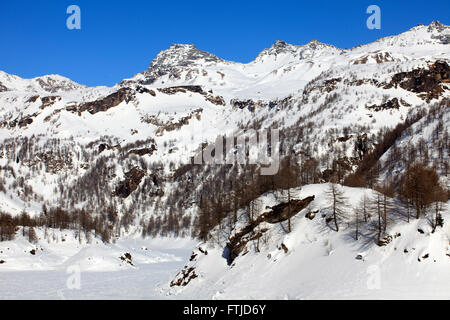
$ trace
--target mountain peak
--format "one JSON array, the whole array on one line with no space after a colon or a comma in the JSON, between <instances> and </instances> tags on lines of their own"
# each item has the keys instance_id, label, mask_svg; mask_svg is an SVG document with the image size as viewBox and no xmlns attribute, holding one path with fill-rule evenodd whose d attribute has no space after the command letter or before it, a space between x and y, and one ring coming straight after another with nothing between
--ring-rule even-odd
<instances>
[{"instance_id":1,"label":"mountain peak","mask_svg":"<svg viewBox=\"0 0 450 320\"><path fill-rule=\"evenodd\" d=\"M435 20L436 21L432 21L428 27L428 31L431 32L435 30L439 32L441 32L447 29L448 30L449 28L450 27L443 24L439 21Z\"/></svg>"},{"instance_id":2,"label":"mountain peak","mask_svg":"<svg viewBox=\"0 0 450 320\"><path fill-rule=\"evenodd\" d=\"M306 59L329 53L334 54L340 50L331 45L325 44L317 40L313 40L304 45L293 45L281 40L277 40L271 47L262 51L255 60L259 60L266 56L276 56L280 54L289 54L295 57L302 59Z\"/></svg>"},{"instance_id":3,"label":"mountain peak","mask_svg":"<svg viewBox=\"0 0 450 320\"><path fill-rule=\"evenodd\" d=\"M208 52L200 50L193 44L172 44L168 49L160 52L157 56L152 62L149 69L179 66L185 67L197 64L201 64L209 62L217 62L221 60L218 57Z\"/></svg>"},{"instance_id":4,"label":"mountain peak","mask_svg":"<svg viewBox=\"0 0 450 320\"><path fill-rule=\"evenodd\" d=\"M282 40L278 40L270 47L273 48L285 48L290 45L286 42Z\"/></svg>"}]
</instances>

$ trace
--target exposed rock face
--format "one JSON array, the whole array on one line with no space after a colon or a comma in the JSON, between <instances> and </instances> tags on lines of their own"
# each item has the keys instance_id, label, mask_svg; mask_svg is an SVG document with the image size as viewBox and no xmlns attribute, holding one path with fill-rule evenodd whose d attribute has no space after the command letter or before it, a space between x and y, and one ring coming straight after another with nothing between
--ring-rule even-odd
<instances>
[{"instance_id":1,"label":"exposed rock face","mask_svg":"<svg viewBox=\"0 0 450 320\"><path fill-rule=\"evenodd\" d=\"M120 257L121 261L122 261L131 265L131 266L135 266L132 261L132 257L130 253L126 252L128 253L126 253Z\"/></svg>"},{"instance_id":2,"label":"exposed rock face","mask_svg":"<svg viewBox=\"0 0 450 320\"><path fill-rule=\"evenodd\" d=\"M60 96L46 96L48 97L43 97L41 98L42 104L40 108L43 109L52 105L58 101L62 100Z\"/></svg>"},{"instance_id":3,"label":"exposed rock face","mask_svg":"<svg viewBox=\"0 0 450 320\"><path fill-rule=\"evenodd\" d=\"M171 287L178 286L185 286L190 283L189 282L198 277L198 276L195 271L195 264L198 260L198 258L202 255L206 255L209 253L205 250L203 250L200 246L196 251L197 252L194 252L193 251L188 264L184 266L182 270L176 275L173 281L171 281L170 285Z\"/></svg>"},{"instance_id":4,"label":"exposed rock face","mask_svg":"<svg viewBox=\"0 0 450 320\"><path fill-rule=\"evenodd\" d=\"M73 111L83 112L87 111L92 114L106 111L109 109L117 106L124 101L129 102L133 99L133 91L129 88L122 88L117 91L101 99L92 102L88 102L81 105Z\"/></svg>"},{"instance_id":5,"label":"exposed rock face","mask_svg":"<svg viewBox=\"0 0 450 320\"><path fill-rule=\"evenodd\" d=\"M247 108L251 112L255 111L256 108L261 107L266 105L268 104L264 102L259 100L255 101L251 99L243 100L235 99L230 100L230 104L234 107L241 109ZM267 105L272 108L276 106L276 102L271 102Z\"/></svg>"},{"instance_id":6,"label":"exposed rock face","mask_svg":"<svg viewBox=\"0 0 450 320\"><path fill-rule=\"evenodd\" d=\"M376 112L386 110L396 109L398 110L400 106L399 101L397 98L393 98L392 100L388 100L388 101L380 105L376 105L366 106L366 109L376 111Z\"/></svg>"},{"instance_id":7,"label":"exposed rock face","mask_svg":"<svg viewBox=\"0 0 450 320\"><path fill-rule=\"evenodd\" d=\"M341 82L342 80L342 78L332 78L334 79L329 79L324 81L324 87L326 92L330 92L336 89L337 84Z\"/></svg>"},{"instance_id":8,"label":"exposed rock face","mask_svg":"<svg viewBox=\"0 0 450 320\"><path fill-rule=\"evenodd\" d=\"M225 105L225 101L222 96L217 96L207 95L205 99L210 102L216 105L226 106Z\"/></svg>"},{"instance_id":9,"label":"exposed rock face","mask_svg":"<svg viewBox=\"0 0 450 320\"><path fill-rule=\"evenodd\" d=\"M178 129L185 125L188 125L190 120L195 116L200 121L203 110L202 108L195 110L186 116L181 118L176 122L170 122L166 124L161 124L159 128L157 129L155 134L158 136L162 136L166 130L167 131L170 132Z\"/></svg>"},{"instance_id":10,"label":"exposed rock face","mask_svg":"<svg viewBox=\"0 0 450 320\"><path fill-rule=\"evenodd\" d=\"M266 212L259 216L257 219L250 223L238 232L232 237L231 237L226 245L228 252L228 263L231 264L238 255L245 249L248 242L260 238L268 229L263 228L257 232L253 231L262 223L265 222L273 224L285 221L294 216L309 205L315 198L315 196L311 196L301 200L292 200L289 202L281 203L271 208L271 211Z\"/></svg>"},{"instance_id":11,"label":"exposed rock face","mask_svg":"<svg viewBox=\"0 0 450 320\"><path fill-rule=\"evenodd\" d=\"M159 53L157 57L153 60L148 69L142 73L143 79L138 81L141 85L146 85L154 83L159 78L163 76L168 75L170 79L181 79L183 71L187 71L186 80L193 79L194 74L204 74L203 65L210 63L214 63L223 62L223 60L212 54L198 49L192 44L173 44L170 48ZM120 84L126 85L128 81L124 81Z\"/></svg>"},{"instance_id":12,"label":"exposed rock face","mask_svg":"<svg viewBox=\"0 0 450 320\"><path fill-rule=\"evenodd\" d=\"M378 64L384 63L387 62L394 62L395 60L389 52L375 52L370 54L369 54L362 57L353 61L353 64L357 65L360 64L365 64L368 62L369 58L373 60Z\"/></svg>"},{"instance_id":13,"label":"exposed rock face","mask_svg":"<svg viewBox=\"0 0 450 320\"><path fill-rule=\"evenodd\" d=\"M16 127L17 125L19 128L23 128L27 126L32 123L33 123L33 118L37 116L39 114L37 113L33 113L35 114L28 115L24 117L22 117L20 116L13 120L8 122L9 121L6 121L0 122L0 128L2 127L6 127L11 129Z\"/></svg>"},{"instance_id":14,"label":"exposed rock face","mask_svg":"<svg viewBox=\"0 0 450 320\"><path fill-rule=\"evenodd\" d=\"M198 277L198 276L195 272L195 268L193 267L189 267L189 269L186 265L176 277L170 284L170 287L179 286L185 286L192 280Z\"/></svg>"},{"instance_id":15,"label":"exposed rock face","mask_svg":"<svg viewBox=\"0 0 450 320\"><path fill-rule=\"evenodd\" d=\"M78 84L74 82L69 79L56 75L51 76L46 76L38 78L35 80L40 87L46 91L51 93L55 93L59 92L68 91L79 89L85 86Z\"/></svg>"},{"instance_id":16,"label":"exposed rock face","mask_svg":"<svg viewBox=\"0 0 450 320\"><path fill-rule=\"evenodd\" d=\"M321 41L313 40L305 45L293 45L289 44L282 40L278 40L269 48L264 50L257 56L256 61L264 59L268 56L277 56L281 54L288 54L293 56L299 59L308 59L319 56L325 54L338 54L343 51L332 46L319 42Z\"/></svg>"},{"instance_id":17,"label":"exposed rock face","mask_svg":"<svg viewBox=\"0 0 450 320\"><path fill-rule=\"evenodd\" d=\"M110 150L114 148L112 147L108 144L104 143L101 143L98 148L98 152L99 154L106 150Z\"/></svg>"},{"instance_id":18,"label":"exposed rock face","mask_svg":"<svg viewBox=\"0 0 450 320\"><path fill-rule=\"evenodd\" d=\"M437 61L428 68L430 69L418 69L408 72L402 72L394 75L390 84L386 88L399 86L404 89L412 92L422 94L420 96L428 102L433 99L438 99L444 90L441 84L444 83L450 83L450 68L446 61Z\"/></svg>"},{"instance_id":19,"label":"exposed rock face","mask_svg":"<svg viewBox=\"0 0 450 320\"><path fill-rule=\"evenodd\" d=\"M147 154L152 155L155 150L156 152L156 147L153 143L152 146L149 148L134 149L129 151L129 154L135 154L141 156L143 156Z\"/></svg>"},{"instance_id":20,"label":"exposed rock face","mask_svg":"<svg viewBox=\"0 0 450 320\"><path fill-rule=\"evenodd\" d=\"M247 107L250 109L255 107L254 106L255 102L252 100L250 99L246 100L242 100L234 99L232 100L231 101L231 105L240 109L243 109Z\"/></svg>"},{"instance_id":21,"label":"exposed rock face","mask_svg":"<svg viewBox=\"0 0 450 320\"><path fill-rule=\"evenodd\" d=\"M36 95L32 96L25 102L29 103L33 103L37 101L37 99L41 98L40 97L39 95Z\"/></svg>"},{"instance_id":22,"label":"exposed rock face","mask_svg":"<svg viewBox=\"0 0 450 320\"><path fill-rule=\"evenodd\" d=\"M292 200L288 203L281 203L273 207L271 211L267 212L262 215L262 221L274 224L274 223L278 223L286 220L290 218L295 215L310 204L315 198L315 196L311 196L301 200Z\"/></svg>"},{"instance_id":23,"label":"exposed rock face","mask_svg":"<svg viewBox=\"0 0 450 320\"><path fill-rule=\"evenodd\" d=\"M20 119L18 122L18 126L21 128L25 127L30 124L33 123L33 119L30 117L25 117L27 118Z\"/></svg>"},{"instance_id":24,"label":"exposed rock face","mask_svg":"<svg viewBox=\"0 0 450 320\"><path fill-rule=\"evenodd\" d=\"M148 89L144 87L140 86L137 86L136 89L137 92L142 94L145 93L149 94L153 96L156 96L156 94L154 90Z\"/></svg>"},{"instance_id":25,"label":"exposed rock face","mask_svg":"<svg viewBox=\"0 0 450 320\"><path fill-rule=\"evenodd\" d=\"M5 86L0 82L0 92L3 92L8 91L8 88Z\"/></svg>"},{"instance_id":26,"label":"exposed rock face","mask_svg":"<svg viewBox=\"0 0 450 320\"><path fill-rule=\"evenodd\" d=\"M214 96L211 94L212 90L208 93L207 93L203 90L201 86L195 85L188 85L186 86L178 86L163 88L159 88L158 91L165 94L172 95L178 93L182 93L191 92L200 94L204 96L206 100L216 105L220 105L224 106L226 104L224 99L220 96Z\"/></svg>"},{"instance_id":27,"label":"exposed rock face","mask_svg":"<svg viewBox=\"0 0 450 320\"><path fill-rule=\"evenodd\" d=\"M117 196L121 198L127 198L131 193L137 189L142 179L145 175L145 172L141 169L137 167L133 167L131 170L126 173L125 174L125 180L120 183L116 188L115 193L114 191L114 196Z\"/></svg>"},{"instance_id":28,"label":"exposed rock face","mask_svg":"<svg viewBox=\"0 0 450 320\"><path fill-rule=\"evenodd\" d=\"M181 92L181 93L185 93L188 91L197 93L201 94L205 94L206 93L202 90L201 86L195 85L191 85L193 86L177 86L165 88L161 88L157 90L160 91L160 92L171 95Z\"/></svg>"}]
</instances>

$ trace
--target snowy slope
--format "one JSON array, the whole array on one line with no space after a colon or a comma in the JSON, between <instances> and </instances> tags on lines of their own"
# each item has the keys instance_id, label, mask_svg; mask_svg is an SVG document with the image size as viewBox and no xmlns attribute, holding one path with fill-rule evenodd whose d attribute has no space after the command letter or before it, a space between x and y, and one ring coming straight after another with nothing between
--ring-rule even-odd
<instances>
[{"instance_id":1,"label":"snowy slope","mask_svg":"<svg viewBox=\"0 0 450 320\"><path fill-rule=\"evenodd\" d=\"M354 227L349 226L350 216L339 232L333 230L325 223L325 216L329 216L330 201L326 196L327 184L305 186L292 192L292 198L301 199L314 195L314 201L292 219L292 233L286 233L287 223L260 226L269 229L260 240L259 246L256 240L247 243L247 249L229 265L224 257L226 240L218 241L213 240L199 245L186 265L182 270L192 270L197 276L184 286L165 287L167 297L209 299L448 299L450 295L450 213L448 209L444 216L445 225L433 233L426 219L416 220L407 223L404 216L396 216L387 232L394 238L385 246L379 247L369 239L367 230L363 231L358 242L354 237ZM351 212L351 206L355 206L364 194L368 197L374 196L373 191L364 189L344 188L345 195L349 200L349 216ZM267 194L259 199L262 208L278 203L274 198L274 194ZM315 217L311 220L304 216L310 212L315 212ZM174 279L180 277L180 272Z\"/></svg>"}]
</instances>

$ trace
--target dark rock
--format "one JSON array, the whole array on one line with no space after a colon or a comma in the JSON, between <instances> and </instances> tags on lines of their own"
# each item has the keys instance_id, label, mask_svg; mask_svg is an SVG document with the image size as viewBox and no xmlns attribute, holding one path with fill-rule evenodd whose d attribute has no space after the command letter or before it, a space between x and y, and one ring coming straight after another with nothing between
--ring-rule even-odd
<instances>
[{"instance_id":1,"label":"dark rock","mask_svg":"<svg viewBox=\"0 0 450 320\"><path fill-rule=\"evenodd\" d=\"M92 114L95 114L99 112L104 112L112 108L117 106L124 101L128 102L132 100L134 96L133 91L129 88L122 88L117 91L101 99L95 101L82 104L75 109L78 112L82 112L87 111Z\"/></svg>"},{"instance_id":2,"label":"dark rock","mask_svg":"<svg viewBox=\"0 0 450 320\"><path fill-rule=\"evenodd\" d=\"M104 143L101 143L98 148L98 152L99 154L103 152L103 151L107 149L107 150L111 150L113 148L109 145Z\"/></svg>"},{"instance_id":3,"label":"dark rock","mask_svg":"<svg viewBox=\"0 0 450 320\"><path fill-rule=\"evenodd\" d=\"M190 261L192 261L190 262L194 261L197 256L197 254L193 253L192 254L189 260Z\"/></svg>"},{"instance_id":4,"label":"dark rock","mask_svg":"<svg viewBox=\"0 0 450 320\"><path fill-rule=\"evenodd\" d=\"M313 220L315 218L317 211L315 212L309 212L304 216L307 218L311 220Z\"/></svg>"},{"instance_id":5,"label":"dark rock","mask_svg":"<svg viewBox=\"0 0 450 320\"><path fill-rule=\"evenodd\" d=\"M124 255L119 258L122 260L122 261L127 263L131 265L131 266L135 266L134 265L132 261L132 257L130 253L125 253Z\"/></svg>"},{"instance_id":6,"label":"dark rock","mask_svg":"<svg viewBox=\"0 0 450 320\"><path fill-rule=\"evenodd\" d=\"M134 149L129 151L129 154L135 154L141 156L148 155L146 154L152 155L155 150L156 152L156 147L153 143L152 146L150 148Z\"/></svg>"},{"instance_id":7,"label":"dark rock","mask_svg":"<svg viewBox=\"0 0 450 320\"><path fill-rule=\"evenodd\" d=\"M210 102L216 105L224 106L226 105L225 101L222 96L217 96L208 95L205 99Z\"/></svg>"},{"instance_id":8,"label":"dark rock","mask_svg":"<svg viewBox=\"0 0 450 320\"><path fill-rule=\"evenodd\" d=\"M378 105L366 106L366 109L378 112L379 111L395 109L398 110L400 106L399 101L397 98L393 98L392 100L388 100L388 101L380 105Z\"/></svg>"},{"instance_id":9,"label":"dark rock","mask_svg":"<svg viewBox=\"0 0 450 320\"><path fill-rule=\"evenodd\" d=\"M156 94L153 90L149 89L146 88L141 86L137 86L136 89L137 92L143 94L143 93L147 93L153 96L156 96Z\"/></svg>"},{"instance_id":10,"label":"dark rock","mask_svg":"<svg viewBox=\"0 0 450 320\"><path fill-rule=\"evenodd\" d=\"M8 91L8 88L5 86L0 82L0 92L4 92Z\"/></svg>"},{"instance_id":11,"label":"dark rock","mask_svg":"<svg viewBox=\"0 0 450 320\"><path fill-rule=\"evenodd\" d=\"M48 97L43 97L41 98L42 104L40 108L41 109L47 108L48 107L61 100L61 97L59 96L46 96Z\"/></svg>"},{"instance_id":12,"label":"dark rock","mask_svg":"<svg viewBox=\"0 0 450 320\"><path fill-rule=\"evenodd\" d=\"M182 272L178 273L174 280L170 282L170 287L179 286L186 286L189 282L198 277L196 273L195 272L195 268L193 267L189 267L189 269L186 265L181 271Z\"/></svg>"},{"instance_id":13,"label":"dark rock","mask_svg":"<svg viewBox=\"0 0 450 320\"><path fill-rule=\"evenodd\" d=\"M205 93L201 87L202 86L195 85L191 85L193 86L177 86L164 88L160 88L157 90L165 94L172 95L178 93L186 93L187 91L201 94L205 94Z\"/></svg>"},{"instance_id":14,"label":"dark rock","mask_svg":"<svg viewBox=\"0 0 450 320\"><path fill-rule=\"evenodd\" d=\"M133 167L129 172L125 173L125 180L120 183L116 188L113 196L117 196L123 198L127 198L131 193L137 189L142 179L145 175L145 172L141 169L137 167Z\"/></svg>"},{"instance_id":15,"label":"dark rock","mask_svg":"<svg viewBox=\"0 0 450 320\"><path fill-rule=\"evenodd\" d=\"M271 211L264 213L243 228L233 236L229 238L226 245L228 254L227 260L230 266L234 259L246 249L246 244L250 241L261 238L264 233L268 231L268 229L263 228L256 232L254 231L261 223L265 222L273 224L284 221L295 215L308 206L315 198L315 196L311 196L301 200L292 200L288 203L281 203L271 208Z\"/></svg>"},{"instance_id":16,"label":"dark rock","mask_svg":"<svg viewBox=\"0 0 450 320\"><path fill-rule=\"evenodd\" d=\"M292 200L288 203L281 203L273 207L272 206L272 210L263 214L262 217L264 221L272 224L281 222L286 220L290 218L295 215L303 209L307 207L315 198L315 196L311 196L301 200Z\"/></svg>"},{"instance_id":17,"label":"dark rock","mask_svg":"<svg viewBox=\"0 0 450 320\"><path fill-rule=\"evenodd\" d=\"M25 102L28 103L32 103L36 102L39 97L41 96L38 95L36 95L31 97Z\"/></svg>"},{"instance_id":18,"label":"dark rock","mask_svg":"<svg viewBox=\"0 0 450 320\"><path fill-rule=\"evenodd\" d=\"M427 69L421 68L408 72L403 72L396 74L392 77L391 83L385 85L385 88L397 87L398 86L408 91L421 94L420 96L428 102L433 99L438 99L443 93L444 89L441 84L450 82L450 68L446 61L437 61Z\"/></svg>"},{"instance_id":19,"label":"dark rock","mask_svg":"<svg viewBox=\"0 0 450 320\"><path fill-rule=\"evenodd\" d=\"M18 121L18 124L20 128L26 127L28 125L32 123L33 123L33 119L31 117L27 117L25 118L24 118Z\"/></svg>"}]
</instances>

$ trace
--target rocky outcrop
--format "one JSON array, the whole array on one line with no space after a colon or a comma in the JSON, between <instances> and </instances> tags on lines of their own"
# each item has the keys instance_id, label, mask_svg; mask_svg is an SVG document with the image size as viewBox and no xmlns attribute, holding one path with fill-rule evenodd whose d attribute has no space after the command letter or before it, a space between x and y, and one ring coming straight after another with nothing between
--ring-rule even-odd
<instances>
[{"instance_id":1,"label":"rocky outcrop","mask_svg":"<svg viewBox=\"0 0 450 320\"><path fill-rule=\"evenodd\" d=\"M256 240L269 230L266 228L260 228L256 231L257 227L262 223L265 222L273 224L285 221L294 216L309 205L315 198L315 196L311 196L301 200L292 200L289 202L284 202L272 207L270 211L264 213L256 219L248 224L233 236L228 239L228 243L226 244L227 258L229 264L231 264L237 256L243 252L248 242L251 241Z\"/></svg>"},{"instance_id":2,"label":"rocky outcrop","mask_svg":"<svg viewBox=\"0 0 450 320\"><path fill-rule=\"evenodd\" d=\"M427 69L421 68L408 72L403 72L395 74L392 78L391 82L384 87L387 89L399 86L404 89L418 94L422 98L428 102L433 99L438 99L442 94L445 89L442 85L444 83L450 83L450 68L446 61L437 61Z\"/></svg>"},{"instance_id":3,"label":"rocky outcrop","mask_svg":"<svg viewBox=\"0 0 450 320\"><path fill-rule=\"evenodd\" d=\"M134 149L129 151L129 154L135 154L141 156L148 155L146 154L152 155L155 150L156 152L156 147L153 143L150 148L148 148Z\"/></svg>"},{"instance_id":4,"label":"rocky outcrop","mask_svg":"<svg viewBox=\"0 0 450 320\"><path fill-rule=\"evenodd\" d=\"M205 63L210 63L223 61L216 56L207 52L197 49L195 45L191 44L173 44L170 48L159 53L157 57L152 62L148 69L142 73L143 79L138 81L139 84L146 85L154 83L158 79L164 76L168 76L169 79L181 79L184 71L186 71L186 80L188 81L193 79L193 73L200 74ZM124 81L120 84L126 85L128 81Z\"/></svg>"},{"instance_id":5,"label":"rocky outcrop","mask_svg":"<svg viewBox=\"0 0 450 320\"><path fill-rule=\"evenodd\" d=\"M48 96L46 97L42 97L41 100L42 104L40 108L41 109L47 108L48 107L61 100L61 97L59 96Z\"/></svg>"},{"instance_id":6,"label":"rocky outcrop","mask_svg":"<svg viewBox=\"0 0 450 320\"><path fill-rule=\"evenodd\" d=\"M192 280L198 277L198 276L195 272L195 268L193 267L189 267L185 266L172 282L170 283L170 287L179 286L186 286Z\"/></svg>"},{"instance_id":7,"label":"rocky outcrop","mask_svg":"<svg viewBox=\"0 0 450 320\"><path fill-rule=\"evenodd\" d=\"M128 103L132 100L134 96L133 91L129 88L122 88L117 91L101 99L91 102L84 103L79 106L74 108L73 111L82 112L87 111L92 114L95 114L99 112L104 112L110 109L117 106L124 101Z\"/></svg>"},{"instance_id":8,"label":"rocky outcrop","mask_svg":"<svg viewBox=\"0 0 450 320\"><path fill-rule=\"evenodd\" d=\"M356 65L361 64L366 64L368 61L370 59L374 61L378 64L379 64L387 62L392 62L396 61L389 52L374 52L372 53L364 56L354 60L352 63Z\"/></svg>"},{"instance_id":9,"label":"rocky outcrop","mask_svg":"<svg viewBox=\"0 0 450 320\"><path fill-rule=\"evenodd\" d=\"M170 282L170 287L179 286L185 286L189 284L192 280L198 277L198 276L195 271L195 265L200 257L203 255L208 255L208 254L207 250L203 249L200 246L198 249L193 252L192 253L188 263L184 266L182 270L175 276L174 280Z\"/></svg>"},{"instance_id":10,"label":"rocky outcrop","mask_svg":"<svg viewBox=\"0 0 450 320\"><path fill-rule=\"evenodd\" d=\"M201 86L195 85L187 85L185 86L178 86L163 88L159 88L158 91L165 94L172 95L178 93L184 93L191 92L200 94L204 96L206 100L216 105L220 105L224 106L226 104L224 99L220 96L216 96L212 95L212 91L208 92L208 93L203 90Z\"/></svg>"},{"instance_id":11,"label":"rocky outcrop","mask_svg":"<svg viewBox=\"0 0 450 320\"><path fill-rule=\"evenodd\" d=\"M130 253L126 252L128 253L126 253L120 257L119 257L121 261L124 261L122 262L127 263L132 266L135 266L132 261L132 257Z\"/></svg>"},{"instance_id":12,"label":"rocky outcrop","mask_svg":"<svg viewBox=\"0 0 450 320\"><path fill-rule=\"evenodd\" d=\"M230 102L233 107L236 107L240 109L248 108L250 110L254 110L255 102L252 100L251 99L245 100L232 99L231 102Z\"/></svg>"},{"instance_id":13,"label":"rocky outcrop","mask_svg":"<svg viewBox=\"0 0 450 320\"><path fill-rule=\"evenodd\" d=\"M208 95L204 98L208 101L216 105L225 106L225 99L224 101L223 97L219 96Z\"/></svg>"},{"instance_id":14,"label":"rocky outcrop","mask_svg":"<svg viewBox=\"0 0 450 320\"><path fill-rule=\"evenodd\" d=\"M315 196L311 196L301 200L292 200L289 202L284 202L277 205L273 207L271 211L265 213L261 216L262 222L267 222L272 224L281 222L285 221L295 215L303 209L307 207L315 198Z\"/></svg>"},{"instance_id":15,"label":"rocky outcrop","mask_svg":"<svg viewBox=\"0 0 450 320\"><path fill-rule=\"evenodd\" d=\"M115 149L113 147L108 144L104 143L101 143L98 148L98 152L99 154L106 150L108 150Z\"/></svg>"},{"instance_id":16,"label":"rocky outcrop","mask_svg":"<svg viewBox=\"0 0 450 320\"><path fill-rule=\"evenodd\" d=\"M152 95L154 98L156 95L156 94L154 90L148 89L144 87L141 86L137 86L136 88L136 92L143 94L146 93Z\"/></svg>"},{"instance_id":17,"label":"rocky outcrop","mask_svg":"<svg viewBox=\"0 0 450 320\"><path fill-rule=\"evenodd\" d=\"M157 90L165 94L172 95L178 93L194 92L194 93L205 94L205 93L201 87L202 86L194 85L190 85L186 86L177 86L164 88L160 88Z\"/></svg>"},{"instance_id":18,"label":"rocky outcrop","mask_svg":"<svg viewBox=\"0 0 450 320\"><path fill-rule=\"evenodd\" d=\"M33 103L37 101L38 98L39 100L40 96L38 95L33 95L35 96L31 96L26 102L27 103Z\"/></svg>"},{"instance_id":19,"label":"rocky outcrop","mask_svg":"<svg viewBox=\"0 0 450 320\"><path fill-rule=\"evenodd\" d=\"M0 82L0 92L4 92L8 91L8 88L5 86Z\"/></svg>"},{"instance_id":20,"label":"rocky outcrop","mask_svg":"<svg viewBox=\"0 0 450 320\"><path fill-rule=\"evenodd\" d=\"M397 98L393 98L393 99L386 101L388 102L383 103L380 105L376 105L366 106L366 109L373 111L377 111L375 112L381 111L394 109L398 110L400 106L399 101Z\"/></svg>"},{"instance_id":21,"label":"rocky outcrop","mask_svg":"<svg viewBox=\"0 0 450 320\"><path fill-rule=\"evenodd\" d=\"M158 136L162 136L166 130L168 132L176 130L184 126L189 124L190 120L194 117L198 120L201 120L201 115L203 111L204 110L200 108L200 109L195 110L190 113L186 116L179 119L178 121L174 122L170 122L166 124L160 125L160 127L156 130L155 134Z\"/></svg>"},{"instance_id":22,"label":"rocky outcrop","mask_svg":"<svg viewBox=\"0 0 450 320\"><path fill-rule=\"evenodd\" d=\"M18 126L21 128L25 127L30 124L33 123L33 120L31 116L30 116L23 118L18 121Z\"/></svg>"},{"instance_id":23,"label":"rocky outcrop","mask_svg":"<svg viewBox=\"0 0 450 320\"><path fill-rule=\"evenodd\" d=\"M126 173L125 174L125 180L122 181L116 188L113 195L122 198L127 198L131 193L137 189L142 179L145 175L144 171L138 167L133 167L131 170Z\"/></svg>"}]
</instances>

